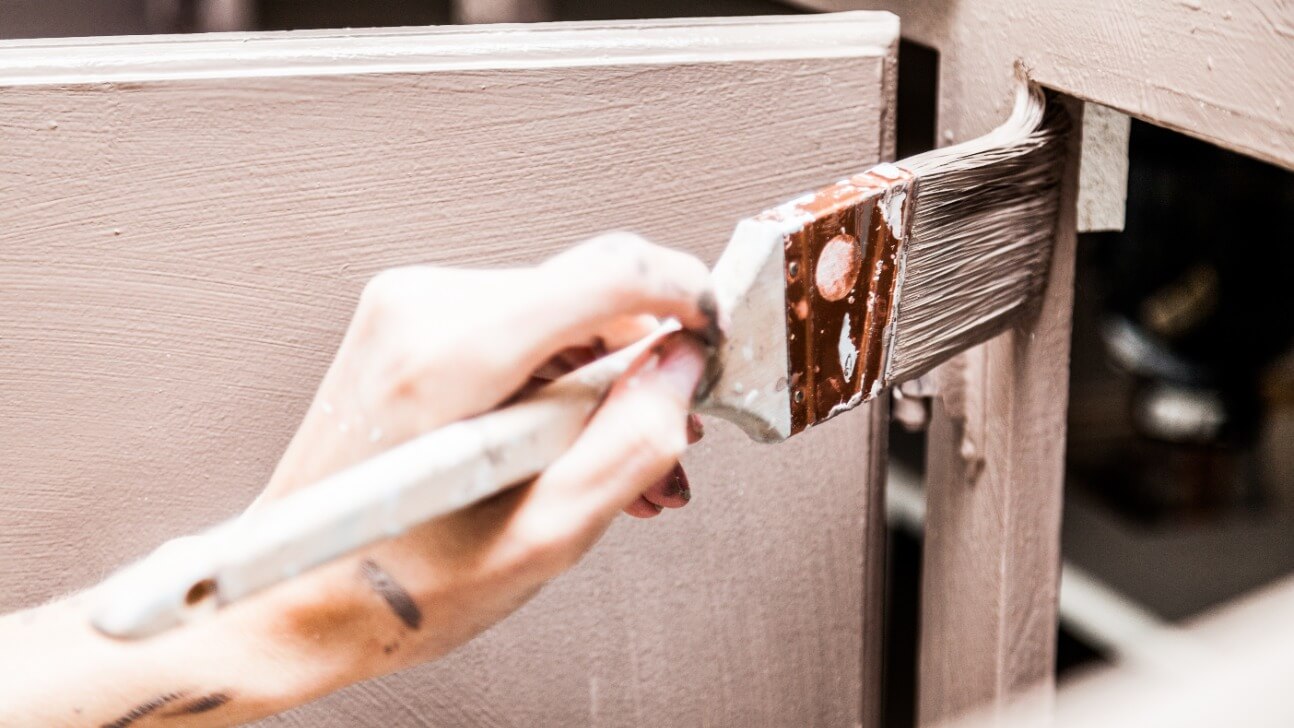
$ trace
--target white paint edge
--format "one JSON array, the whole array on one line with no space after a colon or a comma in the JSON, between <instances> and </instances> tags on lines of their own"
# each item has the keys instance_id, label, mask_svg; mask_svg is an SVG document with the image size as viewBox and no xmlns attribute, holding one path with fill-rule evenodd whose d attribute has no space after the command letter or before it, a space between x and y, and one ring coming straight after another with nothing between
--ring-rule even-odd
<instances>
[{"instance_id":1,"label":"white paint edge","mask_svg":"<svg viewBox=\"0 0 1294 728\"><path fill-rule=\"evenodd\" d=\"M0 42L0 85L9 86L319 75L367 74L436 71L694 63L841 57L884 57L899 35L898 17L886 12L855 11L820 15L610 22L579 22L364 30L340 32L299 31L20 41Z\"/></svg>"}]
</instances>

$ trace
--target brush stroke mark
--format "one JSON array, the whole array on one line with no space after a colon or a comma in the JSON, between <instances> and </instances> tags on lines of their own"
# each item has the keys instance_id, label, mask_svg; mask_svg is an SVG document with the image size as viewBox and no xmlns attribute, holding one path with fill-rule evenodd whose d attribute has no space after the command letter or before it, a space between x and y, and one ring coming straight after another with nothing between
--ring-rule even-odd
<instances>
[{"instance_id":1,"label":"brush stroke mark","mask_svg":"<svg viewBox=\"0 0 1294 728\"><path fill-rule=\"evenodd\" d=\"M187 702L163 714L165 717L169 717L200 714L214 710L230 702L233 698L229 693L217 692Z\"/></svg>"},{"instance_id":2,"label":"brush stroke mark","mask_svg":"<svg viewBox=\"0 0 1294 728\"><path fill-rule=\"evenodd\" d=\"M141 719L151 714L170 703L185 696L185 692L173 692L158 697L138 705L114 721L102 724L101 728L126 728Z\"/></svg>"},{"instance_id":3,"label":"brush stroke mark","mask_svg":"<svg viewBox=\"0 0 1294 728\"><path fill-rule=\"evenodd\" d=\"M422 618L421 611L407 591L373 560L365 558L360 565L360 572L371 588L387 603L398 618L411 629L417 630L420 626Z\"/></svg>"}]
</instances>

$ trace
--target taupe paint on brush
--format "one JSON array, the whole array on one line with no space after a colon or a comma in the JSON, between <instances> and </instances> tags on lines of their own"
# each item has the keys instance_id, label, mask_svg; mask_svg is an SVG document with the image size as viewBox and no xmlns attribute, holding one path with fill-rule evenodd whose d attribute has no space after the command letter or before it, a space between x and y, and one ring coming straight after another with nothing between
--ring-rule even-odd
<instances>
[{"instance_id":1,"label":"taupe paint on brush","mask_svg":"<svg viewBox=\"0 0 1294 728\"><path fill-rule=\"evenodd\" d=\"M203 58L168 66L166 42L137 41L145 66L173 71L166 80L31 84L2 90L0 187L0 443L1 609L15 609L79 588L172 537L232 516L258 492L311 397L364 281L380 268L407 263L498 265L532 261L602 230L626 227L714 260L736 219L889 156L895 24L874 20L745 21L763 49L702 24L623 23L569 33L529 55L527 33L485 39L472 67L437 63L434 40L408 30L352 35L417 59L399 72L355 73L380 61L347 55L347 73L326 56L351 41L306 33L309 64L282 64L277 75L250 77L228 58L264 49L265 41L231 42ZM730 428L714 427L688 460L694 497L688 508L650 523L618 522L588 559L499 627L442 662L358 686L268 722L285 726L519 725L873 725L879 658L878 614L881 533L875 513L883 428L861 412L775 449L754 445ZM79 57L60 42L0 50L0 76L21 58L57 65ZM471 50L475 31L454 30L452 39ZM637 48L634 56L598 51L599 45Z\"/></svg>"}]
</instances>

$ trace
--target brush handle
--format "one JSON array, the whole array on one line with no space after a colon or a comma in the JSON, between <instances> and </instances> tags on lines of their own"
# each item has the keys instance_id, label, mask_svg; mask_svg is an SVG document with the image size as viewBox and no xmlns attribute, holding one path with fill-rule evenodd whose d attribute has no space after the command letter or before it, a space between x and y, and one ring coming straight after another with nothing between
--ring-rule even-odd
<instances>
[{"instance_id":1,"label":"brush handle","mask_svg":"<svg viewBox=\"0 0 1294 728\"><path fill-rule=\"evenodd\" d=\"M612 385L676 325L667 325L631 346L567 374L517 404L437 429L357 464L315 484L188 539L172 543L109 579L91 620L99 630L113 637L139 638L167 629L375 542L400 535L415 526L466 507L540 474L572 445Z\"/></svg>"}]
</instances>

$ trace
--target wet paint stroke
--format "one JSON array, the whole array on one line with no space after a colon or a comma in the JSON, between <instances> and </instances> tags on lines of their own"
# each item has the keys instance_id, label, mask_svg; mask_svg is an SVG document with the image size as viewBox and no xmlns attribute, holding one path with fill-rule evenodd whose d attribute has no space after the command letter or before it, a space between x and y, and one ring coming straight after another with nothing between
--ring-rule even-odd
<instances>
[{"instance_id":1,"label":"wet paint stroke","mask_svg":"<svg viewBox=\"0 0 1294 728\"><path fill-rule=\"evenodd\" d=\"M360 573L369 585L388 605L397 617L408 627L415 630L421 626L422 613L408 592L372 559L364 559L360 565Z\"/></svg>"}]
</instances>

